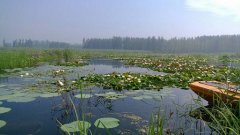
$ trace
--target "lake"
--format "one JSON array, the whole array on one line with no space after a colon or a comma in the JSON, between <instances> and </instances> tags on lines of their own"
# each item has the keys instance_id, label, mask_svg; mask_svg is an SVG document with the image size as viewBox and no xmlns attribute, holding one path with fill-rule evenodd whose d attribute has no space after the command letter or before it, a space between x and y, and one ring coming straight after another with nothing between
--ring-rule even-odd
<instances>
[{"instance_id":1,"label":"lake","mask_svg":"<svg viewBox=\"0 0 240 135\"><path fill-rule=\"evenodd\" d=\"M2 103L0 107L4 107L11 108L11 111L0 114L0 120L6 121L6 126L0 128L0 133L10 135L28 134L35 135L44 135L48 134L55 135L64 134L58 126L77 120L75 111L71 103L72 99L79 118L83 119L82 114L84 114L84 120L91 123L90 131L95 131L99 134L106 134L105 129L96 128L94 123L97 119L105 117L112 117L119 120L119 126L108 130L113 134L146 134L148 125L152 115L158 113L165 119L164 131L178 134L183 133L187 135L199 134L201 133L210 134L211 130L204 121L191 117L189 114L201 106L195 103L197 98L203 105L207 105L206 101L200 98L193 92L189 89L185 90L177 88L164 88L160 91L152 90L131 90L115 91L110 89L106 90L100 87L92 86L87 87L82 90L84 97L80 99L75 97L81 91L78 89L74 89L68 92L61 94L53 93L49 94L49 91L53 91L57 89L56 82L61 79L71 81L82 76L90 74L103 74L115 72L120 73L129 72L156 75L164 75L167 73L158 72L143 68L124 65L120 60L102 59L90 59L87 66L79 67L72 67L56 66L45 64L34 68L18 69L20 72L12 72L7 75L0 76L0 99ZM56 76L53 73L61 70L65 73Z\"/></svg>"}]
</instances>

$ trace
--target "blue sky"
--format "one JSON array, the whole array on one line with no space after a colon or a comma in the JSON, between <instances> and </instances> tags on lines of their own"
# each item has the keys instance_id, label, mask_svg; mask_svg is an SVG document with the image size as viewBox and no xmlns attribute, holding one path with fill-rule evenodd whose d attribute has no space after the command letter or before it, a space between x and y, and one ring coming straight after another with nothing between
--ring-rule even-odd
<instances>
[{"instance_id":1,"label":"blue sky","mask_svg":"<svg viewBox=\"0 0 240 135\"><path fill-rule=\"evenodd\" d=\"M100 38L106 38L114 36L129 36L136 37L159 36L167 38L176 37L192 37L205 35L240 34L240 0L0 0L0 40L6 39L8 41L21 38L27 38L42 40L67 41L66 42L76 43L81 42L84 37L89 38L93 37Z\"/></svg>"}]
</instances>

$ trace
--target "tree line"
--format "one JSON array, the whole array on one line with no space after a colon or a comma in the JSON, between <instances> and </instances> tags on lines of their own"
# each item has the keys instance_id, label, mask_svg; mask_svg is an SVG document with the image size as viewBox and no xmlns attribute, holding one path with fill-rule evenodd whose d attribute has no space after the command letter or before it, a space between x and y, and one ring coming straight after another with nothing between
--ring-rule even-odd
<instances>
[{"instance_id":1,"label":"tree line","mask_svg":"<svg viewBox=\"0 0 240 135\"><path fill-rule=\"evenodd\" d=\"M72 48L79 47L79 48L82 46L73 45L69 43L64 42L52 41L45 40L43 41L27 39L15 39L17 40L13 40L12 43L7 43L4 39L3 42L3 47L9 47L26 48Z\"/></svg>"},{"instance_id":2,"label":"tree line","mask_svg":"<svg viewBox=\"0 0 240 135\"><path fill-rule=\"evenodd\" d=\"M201 36L193 38L173 38L168 40L161 37L136 38L134 37L119 37L107 38L103 39L99 38L83 39L82 46L83 44L83 48L92 49L112 49L133 50L137 50L156 51L166 53L190 53L195 52L203 53L201 52L208 53L230 52L240 52L240 35L223 35L219 36Z\"/></svg>"},{"instance_id":3,"label":"tree line","mask_svg":"<svg viewBox=\"0 0 240 135\"><path fill-rule=\"evenodd\" d=\"M83 39L82 43L76 44L72 44L64 42L51 41L45 40L43 41L27 39L17 39L12 41L12 43L8 43L3 39L3 47L9 47L40 48L73 48L96 49L113 49L130 50L134 50L155 51L165 53L210 53L233 52L240 52L240 35L222 35L220 36L203 36L188 38L179 38L165 39L162 37L149 37L145 38L129 37L123 37L101 38L97 38Z\"/></svg>"}]
</instances>

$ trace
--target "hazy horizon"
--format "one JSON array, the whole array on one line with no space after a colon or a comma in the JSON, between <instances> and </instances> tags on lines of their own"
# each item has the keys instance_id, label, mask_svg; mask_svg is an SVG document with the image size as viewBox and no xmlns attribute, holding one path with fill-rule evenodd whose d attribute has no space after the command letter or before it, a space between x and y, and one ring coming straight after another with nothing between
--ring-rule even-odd
<instances>
[{"instance_id":1,"label":"hazy horizon","mask_svg":"<svg viewBox=\"0 0 240 135\"><path fill-rule=\"evenodd\" d=\"M138 37L159 36L167 39L175 37L193 37L207 35L228 35L239 34L240 28L240 1L236 0L229 1L225 0L182 0L184 1L172 0L167 1L161 0L151 0L147 1L141 0L119 1L104 0L104 1L91 0L87 1L79 0L71 0L67 1L61 0L53 0L49 1L45 0L38 1L24 0L19 1L17 0L0 0L0 40L6 39L6 41L10 41L23 38L26 39L60 41L72 43L80 43L83 38L110 38L114 36L127 37Z\"/></svg>"}]
</instances>

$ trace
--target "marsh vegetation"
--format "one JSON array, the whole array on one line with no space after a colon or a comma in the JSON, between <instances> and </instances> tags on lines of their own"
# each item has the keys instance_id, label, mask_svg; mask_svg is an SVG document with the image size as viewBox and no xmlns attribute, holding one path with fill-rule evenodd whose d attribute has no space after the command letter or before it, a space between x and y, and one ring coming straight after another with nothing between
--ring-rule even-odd
<instances>
[{"instance_id":1,"label":"marsh vegetation","mask_svg":"<svg viewBox=\"0 0 240 135\"><path fill-rule=\"evenodd\" d=\"M239 134L239 111L239 107L232 108L227 103L217 104L209 106L207 102L189 89L189 83L196 81L201 81L214 80L236 85L240 85L240 69L238 68L240 57L236 54L213 55L199 54L189 54L173 55L148 52L127 51L127 52L120 51L55 49L2 49L0 53L0 132L6 134L14 134L18 133L27 134L140 134L158 135L167 134ZM222 99L218 99L220 103Z\"/></svg>"}]
</instances>

